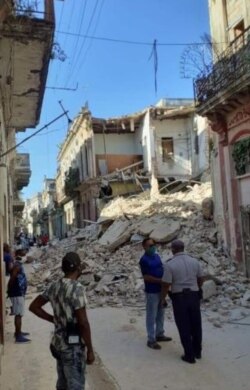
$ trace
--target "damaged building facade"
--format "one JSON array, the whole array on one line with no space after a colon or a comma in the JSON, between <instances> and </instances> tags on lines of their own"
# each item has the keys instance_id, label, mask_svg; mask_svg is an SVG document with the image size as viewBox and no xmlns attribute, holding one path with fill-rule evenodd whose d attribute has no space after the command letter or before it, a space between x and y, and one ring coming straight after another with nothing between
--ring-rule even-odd
<instances>
[{"instance_id":1,"label":"damaged building facade","mask_svg":"<svg viewBox=\"0 0 250 390\"><path fill-rule=\"evenodd\" d=\"M23 131L27 128L32 128L36 126L39 120L53 43L54 23L54 14L53 1L45 0L42 5L43 11L39 14L20 12L17 8L19 2L8 0L0 0L0 184L0 308L0 355L4 340L5 306L5 270L2 251L4 242L13 243L15 228L18 228L24 203L20 197L20 190L29 183L31 173L29 155L25 153L17 153L15 149L16 141L15 136L16 132Z\"/></svg>"},{"instance_id":2,"label":"damaged building facade","mask_svg":"<svg viewBox=\"0 0 250 390\"><path fill-rule=\"evenodd\" d=\"M250 275L250 2L246 0L209 0L211 32L214 45L214 63L211 73L199 75L195 82L195 86L198 114L208 117L214 136L212 165L215 209L215 216L218 227L223 239L225 248L233 259L237 261L241 269L245 270L248 276Z\"/></svg>"},{"instance_id":3,"label":"damaged building facade","mask_svg":"<svg viewBox=\"0 0 250 390\"><path fill-rule=\"evenodd\" d=\"M159 182L168 183L176 180L183 181L198 177L209 167L209 152L208 148L209 128L206 120L196 114L193 100L187 99L163 99L155 106L147 108L135 114L106 119L93 117L87 107L83 108L72 124L58 154L58 172L56 180L57 198L58 204L61 208L58 225L59 232L58 236L63 237L71 227L83 227L89 220L94 221L98 218L101 202L100 198L121 195L130 195L144 190L150 187L152 172Z\"/></svg>"}]
</instances>

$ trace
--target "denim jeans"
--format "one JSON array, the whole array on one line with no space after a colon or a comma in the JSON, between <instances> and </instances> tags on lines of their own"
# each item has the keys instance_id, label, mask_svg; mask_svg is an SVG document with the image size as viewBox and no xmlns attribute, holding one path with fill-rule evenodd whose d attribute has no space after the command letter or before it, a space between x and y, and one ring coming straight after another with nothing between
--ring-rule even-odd
<instances>
[{"instance_id":1,"label":"denim jeans","mask_svg":"<svg viewBox=\"0 0 250 390\"><path fill-rule=\"evenodd\" d=\"M62 351L58 351L51 345L51 349L52 355L56 358L57 364L57 370L58 378L56 388L58 390L85 390L85 353L84 348L80 345L71 345L73 346L68 346L68 348Z\"/></svg>"},{"instance_id":2,"label":"denim jeans","mask_svg":"<svg viewBox=\"0 0 250 390\"><path fill-rule=\"evenodd\" d=\"M146 326L148 337L148 342L152 342L156 341L156 337L159 337L164 335L164 315L165 311L161 304L161 293L146 293Z\"/></svg>"}]
</instances>

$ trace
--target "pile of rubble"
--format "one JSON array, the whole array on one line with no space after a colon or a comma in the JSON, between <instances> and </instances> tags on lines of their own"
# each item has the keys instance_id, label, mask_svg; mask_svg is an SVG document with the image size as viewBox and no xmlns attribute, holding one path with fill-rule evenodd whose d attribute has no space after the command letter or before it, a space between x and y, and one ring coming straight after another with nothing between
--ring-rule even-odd
<instances>
[{"instance_id":1,"label":"pile of rubble","mask_svg":"<svg viewBox=\"0 0 250 390\"><path fill-rule=\"evenodd\" d=\"M224 253L219 235L212 220L203 218L207 215L206 210L202 212L202 201L211 197L211 187L209 182L189 188L188 191L165 195L157 195L152 199L147 191L138 196L127 198L117 198L109 203L103 210L98 222L83 229L74 231L71 236L61 241L55 240L47 247L42 250L36 249L32 255L35 259L33 263L34 271L30 284L40 292L53 280L61 276L60 266L63 255L69 251L77 251L82 260L83 268L83 274L80 280L86 286L89 302L92 307L101 306L128 306L142 308L144 304L143 282L138 264L139 259L142 253L141 242L145 236L150 236L157 242L159 253L164 261L171 257L169 244L171 240L177 237L183 240L187 251L199 259L207 276L207 280L204 286L204 306L206 313L215 326L219 326L226 321L235 321L250 314L250 286L249 281L242 273L238 272L230 259Z\"/></svg>"}]
</instances>

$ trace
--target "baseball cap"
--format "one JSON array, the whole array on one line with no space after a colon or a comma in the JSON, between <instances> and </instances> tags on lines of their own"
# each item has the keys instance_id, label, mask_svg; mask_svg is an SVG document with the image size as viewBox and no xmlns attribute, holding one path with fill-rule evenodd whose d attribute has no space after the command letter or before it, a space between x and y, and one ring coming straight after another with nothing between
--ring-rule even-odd
<instances>
[{"instance_id":1,"label":"baseball cap","mask_svg":"<svg viewBox=\"0 0 250 390\"><path fill-rule=\"evenodd\" d=\"M80 258L78 254L74 252L69 252L63 257L62 262L62 269L64 273L70 273L76 271L79 267L81 262Z\"/></svg>"}]
</instances>

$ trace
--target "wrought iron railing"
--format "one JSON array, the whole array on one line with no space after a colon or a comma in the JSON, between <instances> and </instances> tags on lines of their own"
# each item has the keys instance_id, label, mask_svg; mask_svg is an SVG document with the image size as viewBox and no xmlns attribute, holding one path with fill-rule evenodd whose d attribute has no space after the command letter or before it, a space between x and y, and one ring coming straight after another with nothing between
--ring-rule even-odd
<instances>
[{"instance_id":1,"label":"wrought iron railing","mask_svg":"<svg viewBox=\"0 0 250 390\"><path fill-rule=\"evenodd\" d=\"M15 15L24 16L31 19L43 19L52 22L53 24L55 20L54 9L54 0L15 0L14 3L14 7L13 12L14 10Z\"/></svg>"},{"instance_id":2,"label":"wrought iron railing","mask_svg":"<svg viewBox=\"0 0 250 390\"><path fill-rule=\"evenodd\" d=\"M245 32L235 39L226 50L219 57L216 63L213 65L211 73L207 74L201 74L194 80L194 88L196 103L199 106L216 96L219 93L224 91L237 82L241 77L250 75L250 26Z\"/></svg>"}]
</instances>

